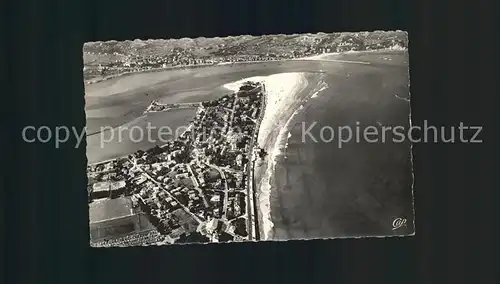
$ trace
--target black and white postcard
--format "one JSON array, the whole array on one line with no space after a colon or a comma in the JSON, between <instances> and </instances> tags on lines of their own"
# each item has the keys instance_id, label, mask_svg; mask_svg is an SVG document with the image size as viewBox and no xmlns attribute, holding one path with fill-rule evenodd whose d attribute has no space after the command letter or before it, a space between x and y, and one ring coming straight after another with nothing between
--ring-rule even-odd
<instances>
[{"instance_id":1,"label":"black and white postcard","mask_svg":"<svg viewBox=\"0 0 500 284\"><path fill-rule=\"evenodd\" d=\"M404 31L375 31L354 33L331 33L251 36L245 35L221 38L148 39L124 41L90 42L83 45L85 97L90 246L95 247L113 247L180 244L374 237L409 236L415 233L413 177L408 36Z\"/></svg>"}]
</instances>

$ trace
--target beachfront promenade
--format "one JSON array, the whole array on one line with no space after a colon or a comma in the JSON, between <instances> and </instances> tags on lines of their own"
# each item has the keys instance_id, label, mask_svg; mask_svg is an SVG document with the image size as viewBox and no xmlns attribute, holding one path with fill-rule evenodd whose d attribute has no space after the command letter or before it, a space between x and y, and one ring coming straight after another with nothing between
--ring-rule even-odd
<instances>
[{"instance_id":1,"label":"beachfront promenade","mask_svg":"<svg viewBox=\"0 0 500 284\"><path fill-rule=\"evenodd\" d=\"M262 84L261 89L262 98L262 103L261 110L259 116L256 121L256 126L255 126L250 145L248 168L247 191L248 189L247 198L247 202L248 206L247 210L248 214L248 223L249 233L252 240L260 240L260 232L258 212L258 202L256 194L255 181L255 162L259 157L256 156L256 149L258 149L259 145L256 147L255 143L258 138L260 126L266 110L267 97L268 95L266 91L265 84Z\"/></svg>"}]
</instances>

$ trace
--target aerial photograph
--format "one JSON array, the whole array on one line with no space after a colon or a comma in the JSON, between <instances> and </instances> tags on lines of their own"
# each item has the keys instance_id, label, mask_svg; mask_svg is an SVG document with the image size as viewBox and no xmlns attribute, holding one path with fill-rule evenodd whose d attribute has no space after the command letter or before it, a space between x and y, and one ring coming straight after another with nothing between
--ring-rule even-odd
<instances>
[{"instance_id":1,"label":"aerial photograph","mask_svg":"<svg viewBox=\"0 0 500 284\"><path fill-rule=\"evenodd\" d=\"M120 247L161 245L377 237L404 237L415 235L413 156L411 140L406 139L406 130L411 129L410 84L408 34L403 31L372 31L305 34L248 35L208 38L156 39L134 39L123 41L88 42L83 45L83 76L85 96L89 222L89 244L93 247Z\"/></svg>"}]
</instances>

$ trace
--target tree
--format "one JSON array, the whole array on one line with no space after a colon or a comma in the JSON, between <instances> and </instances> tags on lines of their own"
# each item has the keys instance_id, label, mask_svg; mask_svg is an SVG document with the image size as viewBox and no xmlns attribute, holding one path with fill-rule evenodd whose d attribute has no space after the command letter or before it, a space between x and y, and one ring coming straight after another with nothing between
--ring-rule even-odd
<instances>
[{"instance_id":1,"label":"tree","mask_svg":"<svg viewBox=\"0 0 500 284\"><path fill-rule=\"evenodd\" d=\"M176 243L206 243L210 241L210 240L208 237L204 236L197 232L194 232L190 233L185 233L181 235L179 239L174 242Z\"/></svg>"}]
</instances>

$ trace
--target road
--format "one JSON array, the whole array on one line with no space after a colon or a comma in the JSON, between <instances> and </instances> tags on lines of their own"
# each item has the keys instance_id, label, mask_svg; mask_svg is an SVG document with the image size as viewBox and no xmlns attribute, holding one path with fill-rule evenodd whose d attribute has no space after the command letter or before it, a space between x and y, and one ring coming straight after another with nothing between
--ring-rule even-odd
<instances>
[{"instance_id":1,"label":"road","mask_svg":"<svg viewBox=\"0 0 500 284\"><path fill-rule=\"evenodd\" d=\"M258 137L259 128L266 109L267 94L264 86L261 86L262 96L261 98L262 102L260 111L259 116L256 121L254 119L255 125L254 130L250 137L249 151L248 156L247 172L246 197L246 204L247 228L250 240L260 240L260 235L258 221L258 214L256 206L256 195L255 180L254 171L255 173L255 143Z\"/></svg>"},{"instance_id":2,"label":"road","mask_svg":"<svg viewBox=\"0 0 500 284\"><path fill-rule=\"evenodd\" d=\"M372 125L408 125L409 106L408 101L408 55L404 52L373 52L338 55L326 60L304 60L215 66L188 70L177 70L129 75L86 86L86 112L101 116L88 118L92 127L110 124L119 125L138 119L152 99L161 99L165 103L186 103L216 99L231 92L220 86L245 78L288 72L306 72L311 86L323 80L329 86L310 104L303 108L307 110L302 116L305 122L320 121L322 125L350 125L357 121ZM311 143L302 144L295 138L291 138L287 156L288 164L281 163L277 164L277 189L272 191L271 216L275 226L275 239L308 238L353 235L381 235L394 234L391 227L393 217L404 216L412 220L412 186L410 148L408 144L393 145L385 144L370 145L366 144L348 145L340 149L329 144ZM111 157L119 147L121 156L134 152L147 145L127 141L120 143L112 141L101 147L98 135L88 137L87 151L90 161L99 161ZM273 144L272 138L266 145L258 145L267 148ZM170 121L171 117L165 117L164 125ZM292 134L297 138L298 127ZM409 225L407 233L413 231Z\"/></svg>"}]
</instances>

